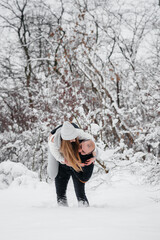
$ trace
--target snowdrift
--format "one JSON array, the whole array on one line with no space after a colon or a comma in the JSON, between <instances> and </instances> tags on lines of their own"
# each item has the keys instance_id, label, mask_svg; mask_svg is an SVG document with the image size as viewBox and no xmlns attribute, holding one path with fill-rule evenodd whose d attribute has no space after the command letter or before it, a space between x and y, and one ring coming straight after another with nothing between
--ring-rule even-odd
<instances>
[{"instance_id":1,"label":"snowdrift","mask_svg":"<svg viewBox=\"0 0 160 240\"><path fill-rule=\"evenodd\" d=\"M30 182L38 181L38 174L32 171L31 171L26 167L23 164L19 163L12 162L8 160L9 161L2 162L0 165L0 189L4 189L8 187L12 184L17 185L22 185L20 184L26 185Z\"/></svg>"}]
</instances>

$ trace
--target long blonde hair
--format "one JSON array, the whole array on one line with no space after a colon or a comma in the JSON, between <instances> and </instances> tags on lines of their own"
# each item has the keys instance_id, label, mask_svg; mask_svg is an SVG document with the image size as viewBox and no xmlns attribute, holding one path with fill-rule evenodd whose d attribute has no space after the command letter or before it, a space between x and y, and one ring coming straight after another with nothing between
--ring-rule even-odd
<instances>
[{"instance_id":1,"label":"long blonde hair","mask_svg":"<svg viewBox=\"0 0 160 240\"><path fill-rule=\"evenodd\" d=\"M81 171L82 171L81 164L80 166L81 161L78 150L79 148L79 141L77 137L75 140L75 142L71 142L68 140L63 140L62 138L60 152L62 153L64 157L68 162L74 169L74 170L78 172Z\"/></svg>"}]
</instances>

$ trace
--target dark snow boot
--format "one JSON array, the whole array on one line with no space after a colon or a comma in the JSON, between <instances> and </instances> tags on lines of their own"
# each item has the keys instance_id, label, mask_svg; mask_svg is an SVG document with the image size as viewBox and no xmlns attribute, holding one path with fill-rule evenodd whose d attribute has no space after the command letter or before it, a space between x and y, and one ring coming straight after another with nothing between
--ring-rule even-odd
<instances>
[{"instance_id":1,"label":"dark snow boot","mask_svg":"<svg viewBox=\"0 0 160 240\"><path fill-rule=\"evenodd\" d=\"M59 206L68 207L68 203L66 198L57 198L58 207Z\"/></svg>"}]
</instances>

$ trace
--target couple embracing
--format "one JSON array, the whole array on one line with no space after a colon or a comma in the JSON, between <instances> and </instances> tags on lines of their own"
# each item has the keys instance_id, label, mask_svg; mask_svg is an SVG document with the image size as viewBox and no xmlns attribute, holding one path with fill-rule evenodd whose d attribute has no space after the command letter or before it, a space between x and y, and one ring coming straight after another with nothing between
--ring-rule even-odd
<instances>
[{"instance_id":1,"label":"couple embracing","mask_svg":"<svg viewBox=\"0 0 160 240\"><path fill-rule=\"evenodd\" d=\"M93 138L91 135L78 128L79 127L75 124L67 121L63 123L63 124L52 131L48 142L49 146L48 157L48 164L47 171L50 178L55 179L55 184L57 197L57 201L58 205L63 206L68 206L66 194L67 186L70 177L72 177L75 191L79 206L89 206L89 203L85 193L85 184L90 178L92 174L94 166L94 163L96 159L97 152Z\"/></svg>"}]
</instances>

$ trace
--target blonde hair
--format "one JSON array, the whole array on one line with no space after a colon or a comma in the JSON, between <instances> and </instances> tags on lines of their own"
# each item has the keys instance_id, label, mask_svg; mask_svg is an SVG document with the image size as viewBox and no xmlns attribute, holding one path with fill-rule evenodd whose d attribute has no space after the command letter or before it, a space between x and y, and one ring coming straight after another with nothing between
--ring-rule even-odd
<instances>
[{"instance_id":1,"label":"blonde hair","mask_svg":"<svg viewBox=\"0 0 160 240\"><path fill-rule=\"evenodd\" d=\"M71 143L69 140L63 140L62 138L60 152L62 153L64 157L68 162L74 169L74 170L78 172L81 171L82 171L81 165L79 164L81 164L81 160L80 158L78 148L79 150L79 141L77 137L75 140L76 141Z\"/></svg>"}]
</instances>

